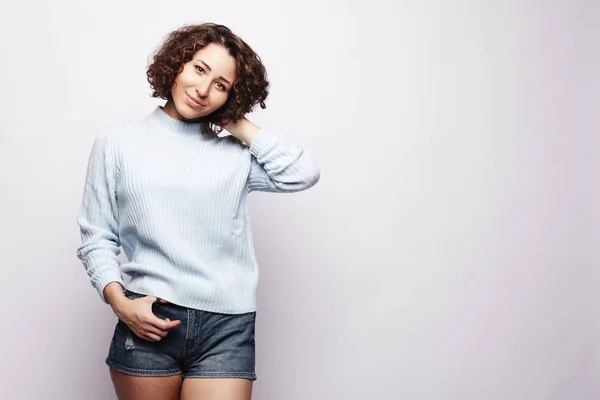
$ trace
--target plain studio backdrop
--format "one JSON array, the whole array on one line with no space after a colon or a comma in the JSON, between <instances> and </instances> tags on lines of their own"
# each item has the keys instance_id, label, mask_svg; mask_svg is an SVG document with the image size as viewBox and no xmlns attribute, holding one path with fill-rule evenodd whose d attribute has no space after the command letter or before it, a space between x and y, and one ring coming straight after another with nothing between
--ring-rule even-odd
<instances>
[{"instance_id":1,"label":"plain studio backdrop","mask_svg":"<svg viewBox=\"0 0 600 400\"><path fill-rule=\"evenodd\" d=\"M0 13L1 136L0 143L2 277L0 283L0 399L115 399L105 359L116 319L110 308L100 300L75 253L80 241L75 215L81 200L87 162L93 139L106 124L136 120L164 102L151 98L145 74L148 58L168 32L186 23L217 22L229 26L257 51L267 68L272 86L267 108L248 115L258 125L269 126L309 150L322 168L321 181L311 190L294 194L252 193L250 202L260 274L257 326L257 400L399 399L434 400L599 400L600 348L598 316L598 168L598 72L599 5L591 1L347 1L161 2L139 1L71 2L67 1L13 3Z\"/></svg>"}]
</instances>

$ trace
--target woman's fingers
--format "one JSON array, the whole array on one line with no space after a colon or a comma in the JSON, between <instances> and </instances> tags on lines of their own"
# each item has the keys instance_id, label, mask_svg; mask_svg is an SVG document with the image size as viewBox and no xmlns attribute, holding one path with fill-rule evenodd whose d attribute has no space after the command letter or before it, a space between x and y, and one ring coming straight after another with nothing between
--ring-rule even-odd
<instances>
[{"instance_id":1,"label":"woman's fingers","mask_svg":"<svg viewBox=\"0 0 600 400\"><path fill-rule=\"evenodd\" d=\"M161 340L162 338L162 337L150 332L151 333L147 333L141 337L143 337L145 339L153 342L157 342Z\"/></svg>"},{"instance_id":2,"label":"woman's fingers","mask_svg":"<svg viewBox=\"0 0 600 400\"><path fill-rule=\"evenodd\" d=\"M146 296L132 301L138 302L136 306L138 308L136 314L137 316L130 322L131 326L130 327L138 337L151 341L159 341L167 335L171 329L181 324L181 320L177 320L173 321L168 318L162 319L156 316L152 310L152 305L160 303L164 304L168 302L153 296Z\"/></svg>"},{"instance_id":3,"label":"woman's fingers","mask_svg":"<svg viewBox=\"0 0 600 400\"><path fill-rule=\"evenodd\" d=\"M165 320L159 318L153 314L149 317L148 323L149 323L154 327L162 331L168 331L173 328L179 325L182 322L179 320L175 320L173 321L165 319Z\"/></svg>"},{"instance_id":4,"label":"woman's fingers","mask_svg":"<svg viewBox=\"0 0 600 400\"><path fill-rule=\"evenodd\" d=\"M150 296L146 296L151 299L153 304L159 304L157 303L163 304L165 304L169 303L165 300L158 297Z\"/></svg>"},{"instance_id":5,"label":"woman's fingers","mask_svg":"<svg viewBox=\"0 0 600 400\"><path fill-rule=\"evenodd\" d=\"M146 330L147 333L151 333L158 336L162 338L166 337L169 332L170 331L166 331L158 329L152 326Z\"/></svg>"},{"instance_id":6,"label":"woman's fingers","mask_svg":"<svg viewBox=\"0 0 600 400\"><path fill-rule=\"evenodd\" d=\"M161 329L156 326L152 323L148 321L146 321L136 327L138 328L133 331L137 334L136 335L142 338L153 341L159 341L163 338L167 336L170 330L171 329ZM164 321L156 317L160 321L166 322L166 320Z\"/></svg>"}]
</instances>

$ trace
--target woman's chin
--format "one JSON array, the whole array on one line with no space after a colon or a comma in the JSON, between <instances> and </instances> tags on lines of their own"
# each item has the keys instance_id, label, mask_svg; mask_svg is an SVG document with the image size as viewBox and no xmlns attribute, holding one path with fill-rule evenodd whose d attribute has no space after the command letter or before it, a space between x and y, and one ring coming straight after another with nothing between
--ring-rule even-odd
<instances>
[{"instance_id":1,"label":"woman's chin","mask_svg":"<svg viewBox=\"0 0 600 400\"><path fill-rule=\"evenodd\" d=\"M207 114L203 112L199 112L188 106L186 104L176 107L177 111L181 116L184 120L189 121L189 122L194 121L207 115Z\"/></svg>"}]
</instances>

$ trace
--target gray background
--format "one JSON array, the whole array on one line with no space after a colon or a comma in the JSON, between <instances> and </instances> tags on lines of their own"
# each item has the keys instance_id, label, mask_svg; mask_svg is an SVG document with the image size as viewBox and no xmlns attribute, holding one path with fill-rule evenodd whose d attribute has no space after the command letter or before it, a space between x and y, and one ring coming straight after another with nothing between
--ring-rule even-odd
<instances>
[{"instance_id":1,"label":"gray background","mask_svg":"<svg viewBox=\"0 0 600 400\"><path fill-rule=\"evenodd\" d=\"M2 277L0 283L0 397L8 399L114 399L104 360L116 318L95 293L74 251L81 241L74 217L82 195L86 164L93 139L106 124L137 119L163 103L150 98L144 70L148 56L167 32L185 23L212 21L227 24L261 55L273 85L267 109L248 116L259 125L269 126L308 148L323 169L320 183L308 191L291 195L255 193L251 197L256 249L261 271L257 333L257 374L254 399L342 399L571 400L600 398L600 348L598 316L598 171L598 81L599 5L591 1L306 1L290 4L272 1L176 2L138 1L92 2L67 1L14 3L0 13L1 136L0 145Z\"/></svg>"}]
</instances>

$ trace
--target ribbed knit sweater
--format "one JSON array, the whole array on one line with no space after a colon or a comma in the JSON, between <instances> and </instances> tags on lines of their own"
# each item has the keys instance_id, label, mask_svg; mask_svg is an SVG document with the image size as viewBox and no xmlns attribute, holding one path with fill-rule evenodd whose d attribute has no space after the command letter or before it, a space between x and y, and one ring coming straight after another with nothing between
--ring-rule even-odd
<instances>
[{"instance_id":1,"label":"ribbed knit sweater","mask_svg":"<svg viewBox=\"0 0 600 400\"><path fill-rule=\"evenodd\" d=\"M252 191L293 192L308 189L319 180L320 171L310 156L302 147L267 129L261 128L249 147L233 136L222 137L201 132L200 123L185 122L172 118L158 105L153 112L134 123L113 125L95 137L89 158L82 200L76 219L80 228L82 243L77 249L77 254L102 300L104 288L111 282L118 282L125 287L121 273L131 276L126 289L139 293L159 297L178 305L207 311L234 314L256 311L256 291L259 273L253 245L251 223L247 206L247 194ZM120 263L119 256L121 246L129 262Z\"/></svg>"}]
</instances>

